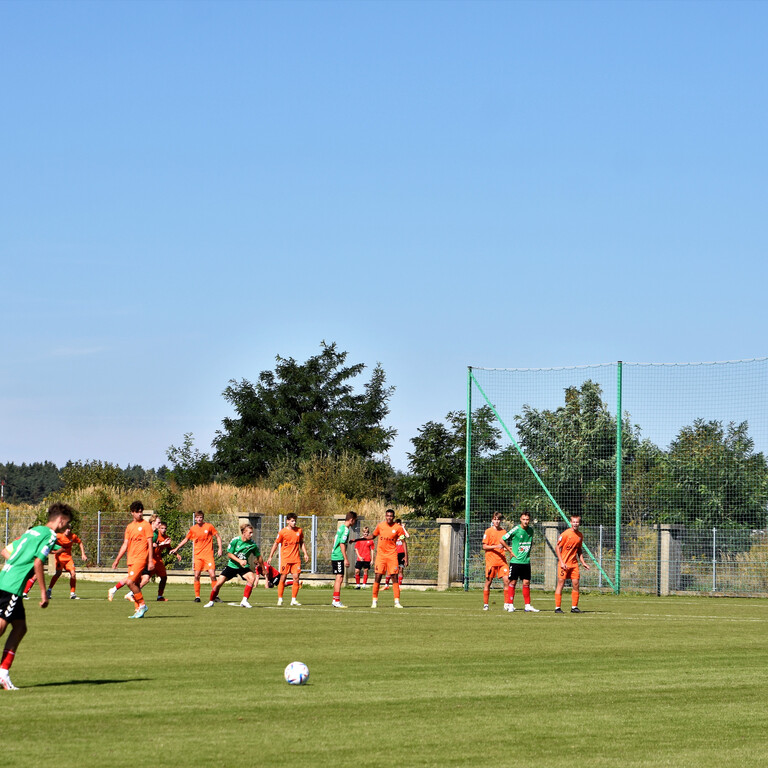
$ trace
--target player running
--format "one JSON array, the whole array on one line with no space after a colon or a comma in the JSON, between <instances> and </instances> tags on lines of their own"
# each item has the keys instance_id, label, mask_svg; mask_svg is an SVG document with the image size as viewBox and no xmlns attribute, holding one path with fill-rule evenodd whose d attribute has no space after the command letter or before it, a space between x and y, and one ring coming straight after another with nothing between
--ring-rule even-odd
<instances>
[{"instance_id":1,"label":"player running","mask_svg":"<svg viewBox=\"0 0 768 768\"><path fill-rule=\"evenodd\" d=\"M168 602L163 593L167 583L167 571L164 559L165 554L171 549L172 544L171 540L167 535L167 524L160 520L158 515L154 514L148 519L153 529L152 543L154 560L154 567L152 571L144 570L139 587L143 590L153 576L159 577L157 602ZM134 600L131 592L126 595L126 599ZM118 583L115 589L119 589L122 583ZM177 554L177 559L182 559Z\"/></svg>"},{"instance_id":2,"label":"player running","mask_svg":"<svg viewBox=\"0 0 768 768\"><path fill-rule=\"evenodd\" d=\"M343 582L345 569L350 567L349 561L347 555L347 544L349 537L351 527L354 526L357 520L357 513L351 511L346 514L344 522L340 523L337 529L331 556L331 562L332 572L335 576L332 606L336 608L347 608L341 603L340 596L341 587Z\"/></svg>"},{"instance_id":3,"label":"player running","mask_svg":"<svg viewBox=\"0 0 768 768\"><path fill-rule=\"evenodd\" d=\"M11 630L0 659L0 686L6 690L18 690L9 677L9 672L19 645L27 630L24 604L21 598L24 585L31 570L35 572L41 593L40 607L45 608L48 604L44 570L44 563L56 541L56 534L62 532L70 525L75 510L63 503L55 503L49 507L47 524L30 528L19 538L7 545L0 553L6 561L0 573L0 636L4 635L7 625L11 624Z\"/></svg>"},{"instance_id":4,"label":"player running","mask_svg":"<svg viewBox=\"0 0 768 768\"><path fill-rule=\"evenodd\" d=\"M50 582L47 592L48 598L51 599L53 587L65 569L70 573L70 599L80 599L76 593L76 572L74 562L72 555L72 548L75 543L79 544L81 556L83 562L87 561L83 543L78 535L72 533L71 525L66 528L64 532L57 534L57 539L56 543L59 549L54 552L55 558L55 572Z\"/></svg>"},{"instance_id":5,"label":"player running","mask_svg":"<svg viewBox=\"0 0 768 768\"><path fill-rule=\"evenodd\" d=\"M580 578L579 560L586 570L590 570L588 563L584 560L582 548L583 544L583 535L580 531L581 515L571 515L570 520L571 527L565 530L558 539L555 549L558 560L558 579L555 594L555 613L563 613L561 606L562 592L566 579L570 579L572 586L572 602L571 613L582 613L578 607Z\"/></svg>"},{"instance_id":6,"label":"player running","mask_svg":"<svg viewBox=\"0 0 768 768\"><path fill-rule=\"evenodd\" d=\"M217 539L218 547L217 557L222 557L222 540L217 530L212 524L204 522L204 513L200 510L194 514L194 524L185 537L171 552L174 556L188 541L192 540L194 557L193 566L194 585L195 595L194 602L200 602L200 577L203 570L207 571L210 577L212 586L216 583L215 563L213 552L213 537Z\"/></svg>"},{"instance_id":7,"label":"player running","mask_svg":"<svg viewBox=\"0 0 768 768\"><path fill-rule=\"evenodd\" d=\"M372 558L372 553L375 546L375 543L370 536L370 530L367 526L362 529L362 538L355 540L354 545L356 554L355 573L356 589L366 588L368 581L369 572ZM360 583L361 573L363 578L363 584Z\"/></svg>"},{"instance_id":8,"label":"player running","mask_svg":"<svg viewBox=\"0 0 768 768\"><path fill-rule=\"evenodd\" d=\"M126 526L124 540L119 552L112 565L112 570L116 569L122 556L127 553L127 578L123 581L129 588L133 594L136 610L130 618L136 619L143 618L148 609L142 594L140 585L143 572L154 568L154 560L152 544L153 531L150 523L143 518L144 507L142 502L134 501L130 506L130 512L133 518L133 522ZM117 585L109 590L107 599L112 600L118 588Z\"/></svg>"},{"instance_id":9,"label":"player running","mask_svg":"<svg viewBox=\"0 0 768 768\"><path fill-rule=\"evenodd\" d=\"M533 539L533 529L530 525L530 513L522 512L520 516L520 524L515 526L501 538L511 547L512 555L509 565L509 584L506 595L505 608L508 612L514 612L514 599L517 580L521 578L524 601L524 612L540 612L531 605L530 594L530 584L531 576L530 555Z\"/></svg>"},{"instance_id":10,"label":"player running","mask_svg":"<svg viewBox=\"0 0 768 768\"><path fill-rule=\"evenodd\" d=\"M254 587L258 585L259 574L257 568L263 565L261 554L258 546L253 540L254 529L249 523L243 523L240 528L241 535L232 539L227 550L228 561L211 591L209 602L204 605L205 608L213 607L221 587L227 581L237 576L243 576L246 581L243 597L239 605L245 608L253 608L248 599ZM249 557L255 558L255 568L249 565Z\"/></svg>"},{"instance_id":11,"label":"player running","mask_svg":"<svg viewBox=\"0 0 768 768\"><path fill-rule=\"evenodd\" d=\"M378 543L374 570L375 574L372 595L372 608L377 608L377 601L382 577L388 575L394 577L393 590L395 608L403 608L400 602L400 586L396 578L399 570L396 544L399 537L407 535L401 524L396 523L394 510L388 509L385 513L385 521L377 525L370 537L372 539L378 538ZM405 564L407 567L407 550L406 552Z\"/></svg>"},{"instance_id":12,"label":"player running","mask_svg":"<svg viewBox=\"0 0 768 768\"><path fill-rule=\"evenodd\" d=\"M297 527L297 515L291 512L286 515L286 526L280 530L272 546L265 565L270 566L273 557L279 545L281 547L280 560L280 579L278 585L278 598L277 605L281 607L287 577L290 573L293 577L291 606L300 607L297 597L300 586L301 562L299 551L303 553L305 563L309 561L309 556L305 547L302 529Z\"/></svg>"},{"instance_id":13,"label":"player running","mask_svg":"<svg viewBox=\"0 0 768 768\"><path fill-rule=\"evenodd\" d=\"M505 604L504 610L506 610L509 582L509 569L504 551L511 555L512 551L503 540L506 531L501 527L502 517L501 512L493 512L491 526L485 531L482 541L482 548L485 553L485 573L486 579L483 594L483 611L489 611L489 600L491 584L494 578L501 578L504 584Z\"/></svg>"}]
</instances>

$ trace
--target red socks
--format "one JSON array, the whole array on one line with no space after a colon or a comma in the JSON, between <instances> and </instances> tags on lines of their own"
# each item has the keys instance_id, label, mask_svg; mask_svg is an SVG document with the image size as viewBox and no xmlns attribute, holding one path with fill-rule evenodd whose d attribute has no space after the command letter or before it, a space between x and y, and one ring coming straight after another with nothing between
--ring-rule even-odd
<instances>
[{"instance_id":1,"label":"red socks","mask_svg":"<svg viewBox=\"0 0 768 768\"><path fill-rule=\"evenodd\" d=\"M11 650L4 650L2 655L2 659L0 662L0 669L9 670L13 661L15 657L15 651Z\"/></svg>"}]
</instances>

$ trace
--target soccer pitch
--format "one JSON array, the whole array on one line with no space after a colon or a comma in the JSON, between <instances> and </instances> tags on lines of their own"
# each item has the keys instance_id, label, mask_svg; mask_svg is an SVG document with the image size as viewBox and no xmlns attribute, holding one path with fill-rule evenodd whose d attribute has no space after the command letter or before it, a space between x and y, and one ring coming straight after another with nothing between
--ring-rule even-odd
<instances>
[{"instance_id":1,"label":"soccer pitch","mask_svg":"<svg viewBox=\"0 0 768 768\"><path fill-rule=\"evenodd\" d=\"M26 603L29 628L11 672L19 692L1 692L2 708L1 764L23 768L52 761L60 768L71 766L130 768L145 764L204 768L208 766L499 766L739 766L768 764L768 601L747 599L665 598L582 594L583 615L554 615L552 594L533 593L541 614L502 613L500 592L493 592L491 611L481 612L481 592L403 592L403 611L393 609L391 591L381 592L378 609L370 610L371 591L343 590L348 611L330 608L330 589L303 589L300 608L275 608L276 590L254 590L252 611L225 604L240 599L243 589L229 584L222 589L223 602L208 610L192 601L192 586L170 586L165 604L154 603L155 585L146 588L150 611L144 620L128 621L133 607L122 599L106 600L107 583L79 582L81 601L69 601L63 583L44 612L33 599ZM294 659L307 663L312 677L304 688L286 685L283 668Z\"/></svg>"}]
</instances>

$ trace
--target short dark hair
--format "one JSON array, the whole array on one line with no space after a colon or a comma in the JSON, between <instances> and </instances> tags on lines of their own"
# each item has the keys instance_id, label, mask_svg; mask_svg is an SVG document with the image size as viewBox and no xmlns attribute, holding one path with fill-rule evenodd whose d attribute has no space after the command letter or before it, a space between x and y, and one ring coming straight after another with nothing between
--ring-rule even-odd
<instances>
[{"instance_id":1,"label":"short dark hair","mask_svg":"<svg viewBox=\"0 0 768 768\"><path fill-rule=\"evenodd\" d=\"M204 517L205 516L203 510L197 510L194 514L195 516L200 515Z\"/></svg>"},{"instance_id":2,"label":"short dark hair","mask_svg":"<svg viewBox=\"0 0 768 768\"><path fill-rule=\"evenodd\" d=\"M570 519L579 518L580 520L582 519L582 515L578 513L576 513L570 515Z\"/></svg>"},{"instance_id":3,"label":"short dark hair","mask_svg":"<svg viewBox=\"0 0 768 768\"><path fill-rule=\"evenodd\" d=\"M388 509L385 511L385 515L386 514L392 513L393 516L395 514L395 511L392 509Z\"/></svg>"},{"instance_id":4,"label":"short dark hair","mask_svg":"<svg viewBox=\"0 0 768 768\"><path fill-rule=\"evenodd\" d=\"M296 513L292 512L291 512L286 515L286 521L290 519L297 520L297 516Z\"/></svg>"},{"instance_id":5,"label":"short dark hair","mask_svg":"<svg viewBox=\"0 0 768 768\"><path fill-rule=\"evenodd\" d=\"M137 500L131 503L130 508L130 512L144 512L144 506L142 502Z\"/></svg>"},{"instance_id":6,"label":"short dark hair","mask_svg":"<svg viewBox=\"0 0 768 768\"><path fill-rule=\"evenodd\" d=\"M501 512L497 511L496 511L492 513L492 519L501 518L503 518L503 514Z\"/></svg>"},{"instance_id":7,"label":"short dark hair","mask_svg":"<svg viewBox=\"0 0 768 768\"><path fill-rule=\"evenodd\" d=\"M75 515L75 510L70 506L61 502L56 502L49 507L48 512L48 522L59 516L67 516L71 522Z\"/></svg>"},{"instance_id":8,"label":"short dark hair","mask_svg":"<svg viewBox=\"0 0 768 768\"><path fill-rule=\"evenodd\" d=\"M400 518L396 518L395 522L398 524L402 524L402 520Z\"/></svg>"},{"instance_id":9,"label":"short dark hair","mask_svg":"<svg viewBox=\"0 0 768 768\"><path fill-rule=\"evenodd\" d=\"M345 520L357 520L357 513L353 511L349 511L346 515Z\"/></svg>"}]
</instances>

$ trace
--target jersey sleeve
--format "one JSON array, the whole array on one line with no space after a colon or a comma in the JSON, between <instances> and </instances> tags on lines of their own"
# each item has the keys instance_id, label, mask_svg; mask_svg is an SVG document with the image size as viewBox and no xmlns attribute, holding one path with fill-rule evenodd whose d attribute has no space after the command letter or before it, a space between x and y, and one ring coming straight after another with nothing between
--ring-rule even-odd
<instances>
[{"instance_id":1,"label":"jersey sleeve","mask_svg":"<svg viewBox=\"0 0 768 768\"><path fill-rule=\"evenodd\" d=\"M378 523L372 535L374 537L378 537L380 534L381 533L380 526Z\"/></svg>"},{"instance_id":2,"label":"jersey sleeve","mask_svg":"<svg viewBox=\"0 0 768 768\"><path fill-rule=\"evenodd\" d=\"M46 540L44 536L36 549L35 556L38 559L43 560L48 557L56 540L55 534L51 531L51 536Z\"/></svg>"},{"instance_id":3,"label":"jersey sleeve","mask_svg":"<svg viewBox=\"0 0 768 768\"><path fill-rule=\"evenodd\" d=\"M82 544L82 539L76 534L72 534L72 539L73 543Z\"/></svg>"},{"instance_id":4,"label":"jersey sleeve","mask_svg":"<svg viewBox=\"0 0 768 768\"><path fill-rule=\"evenodd\" d=\"M228 554L234 554L235 552L235 548L238 537L234 537L228 546L227 551Z\"/></svg>"},{"instance_id":5,"label":"jersey sleeve","mask_svg":"<svg viewBox=\"0 0 768 768\"><path fill-rule=\"evenodd\" d=\"M219 534L216 528L211 523L210 528L210 529L212 537L218 536Z\"/></svg>"}]
</instances>

